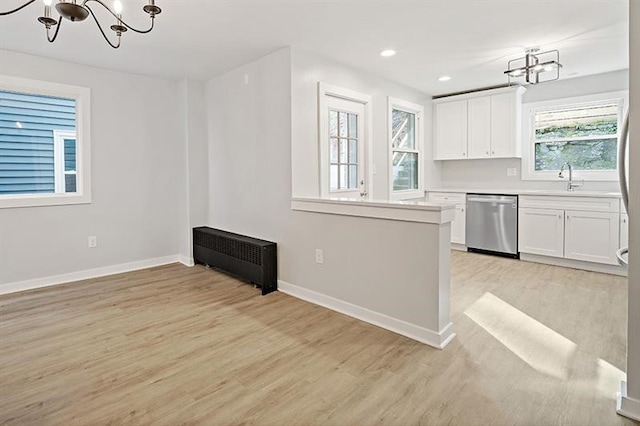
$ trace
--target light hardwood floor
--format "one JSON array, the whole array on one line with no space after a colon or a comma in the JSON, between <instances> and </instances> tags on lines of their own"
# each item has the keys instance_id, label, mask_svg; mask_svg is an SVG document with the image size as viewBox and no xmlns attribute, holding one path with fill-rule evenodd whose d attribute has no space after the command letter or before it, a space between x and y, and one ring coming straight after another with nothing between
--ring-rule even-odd
<instances>
[{"instance_id":1,"label":"light hardwood floor","mask_svg":"<svg viewBox=\"0 0 640 426\"><path fill-rule=\"evenodd\" d=\"M334 425L367 424L412 425L631 425L638 424L615 414L615 394L625 366L626 278L479 255L454 252L452 256L453 318L458 336L443 352L382 329L280 293L263 297L253 287L203 267L166 266L40 290L0 297L0 423L21 425L182 424Z\"/></svg>"}]
</instances>

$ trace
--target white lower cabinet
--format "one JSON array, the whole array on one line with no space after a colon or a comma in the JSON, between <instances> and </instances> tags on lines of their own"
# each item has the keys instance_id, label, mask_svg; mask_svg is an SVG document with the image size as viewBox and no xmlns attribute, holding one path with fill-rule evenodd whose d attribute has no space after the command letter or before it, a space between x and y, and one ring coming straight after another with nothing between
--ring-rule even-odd
<instances>
[{"instance_id":1,"label":"white lower cabinet","mask_svg":"<svg viewBox=\"0 0 640 426\"><path fill-rule=\"evenodd\" d=\"M567 210L565 214L565 258L584 261L617 265L616 251L619 244L619 213L572 211Z\"/></svg>"},{"instance_id":2,"label":"white lower cabinet","mask_svg":"<svg viewBox=\"0 0 640 426\"><path fill-rule=\"evenodd\" d=\"M466 206L464 205L456 205L456 211L455 218L451 224L451 242L454 243L464 245L466 237L466 212L465 214Z\"/></svg>"},{"instance_id":3,"label":"white lower cabinet","mask_svg":"<svg viewBox=\"0 0 640 426\"><path fill-rule=\"evenodd\" d=\"M621 242L621 218L618 199L577 197L535 196L521 196L519 214L519 252L524 253L604 264L617 265L616 252Z\"/></svg>"},{"instance_id":4,"label":"white lower cabinet","mask_svg":"<svg viewBox=\"0 0 640 426\"><path fill-rule=\"evenodd\" d=\"M629 247L629 220L627 214L620 214L620 241L619 248Z\"/></svg>"},{"instance_id":5,"label":"white lower cabinet","mask_svg":"<svg viewBox=\"0 0 640 426\"><path fill-rule=\"evenodd\" d=\"M461 193L429 192L428 197L430 202L451 204L455 204L456 208L455 217L451 224L451 243L464 245L466 240L466 193Z\"/></svg>"},{"instance_id":6,"label":"white lower cabinet","mask_svg":"<svg viewBox=\"0 0 640 426\"><path fill-rule=\"evenodd\" d=\"M563 210L530 208L519 208L519 252L554 257L564 257L564 229L565 223Z\"/></svg>"}]
</instances>

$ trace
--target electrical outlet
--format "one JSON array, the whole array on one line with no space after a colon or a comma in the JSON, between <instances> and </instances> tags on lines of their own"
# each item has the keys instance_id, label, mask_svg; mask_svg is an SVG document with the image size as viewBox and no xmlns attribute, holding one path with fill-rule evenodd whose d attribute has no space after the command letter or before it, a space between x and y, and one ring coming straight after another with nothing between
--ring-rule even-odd
<instances>
[{"instance_id":1,"label":"electrical outlet","mask_svg":"<svg viewBox=\"0 0 640 426\"><path fill-rule=\"evenodd\" d=\"M321 249L316 249L315 252L315 262L319 264L323 264L324 263L323 254L323 250Z\"/></svg>"},{"instance_id":2,"label":"electrical outlet","mask_svg":"<svg viewBox=\"0 0 640 426\"><path fill-rule=\"evenodd\" d=\"M88 239L88 246L89 248L93 248L97 247L97 237L95 236L89 236Z\"/></svg>"},{"instance_id":3,"label":"electrical outlet","mask_svg":"<svg viewBox=\"0 0 640 426\"><path fill-rule=\"evenodd\" d=\"M507 176L512 177L518 176L517 175L517 168L506 168Z\"/></svg>"}]
</instances>

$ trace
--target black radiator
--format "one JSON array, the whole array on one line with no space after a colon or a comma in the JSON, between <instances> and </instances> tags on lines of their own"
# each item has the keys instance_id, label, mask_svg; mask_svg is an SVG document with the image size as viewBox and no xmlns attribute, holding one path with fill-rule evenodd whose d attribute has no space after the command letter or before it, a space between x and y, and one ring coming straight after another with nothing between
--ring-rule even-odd
<instances>
[{"instance_id":1,"label":"black radiator","mask_svg":"<svg viewBox=\"0 0 640 426\"><path fill-rule=\"evenodd\" d=\"M195 263L213 267L237 276L261 287L263 296L277 289L277 244L275 243L208 227L198 227L193 229L193 254Z\"/></svg>"}]
</instances>

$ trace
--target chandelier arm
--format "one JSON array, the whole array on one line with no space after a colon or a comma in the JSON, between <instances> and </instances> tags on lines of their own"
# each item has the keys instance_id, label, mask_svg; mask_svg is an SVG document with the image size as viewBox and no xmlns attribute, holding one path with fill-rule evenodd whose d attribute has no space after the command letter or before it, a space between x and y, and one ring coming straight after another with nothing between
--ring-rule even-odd
<instances>
[{"instance_id":1,"label":"chandelier arm","mask_svg":"<svg viewBox=\"0 0 640 426\"><path fill-rule=\"evenodd\" d=\"M90 10L86 3L92 2L96 2L106 9L108 13L109 13L119 21L123 25L129 29L137 33L144 34L148 33L152 31L154 27L154 16L151 16L151 25L149 29L145 30L140 30L133 27L128 24L124 21L123 21L121 17L117 16L116 14L112 12L108 5L107 5L101 0L84 0L82 4L85 7ZM94 15L94 19L98 20Z\"/></svg>"},{"instance_id":2,"label":"chandelier arm","mask_svg":"<svg viewBox=\"0 0 640 426\"><path fill-rule=\"evenodd\" d=\"M0 12L0 16L4 16L9 15L13 13L17 12L35 2L37 0L29 0L24 4L12 10L10 10L6 12Z\"/></svg>"},{"instance_id":3,"label":"chandelier arm","mask_svg":"<svg viewBox=\"0 0 640 426\"><path fill-rule=\"evenodd\" d=\"M55 32L52 38L50 37L49 32L49 28L47 28L47 38L50 43L53 43L56 39L60 30L61 27L62 17L59 17Z\"/></svg>"},{"instance_id":4,"label":"chandelier arm","mask_svg":"<svg viewBox=\"0 0 640 426\"><path fill-rule=\"evenodd\" d=\"M120 47L120 46L121 39L119 35L118 38L117 44L115 44L109 40L93 11L90 7L85 5L85 6L89 11L101 33L106 42L113 48L116 49Z\"/></svg>"}]
</instances>

